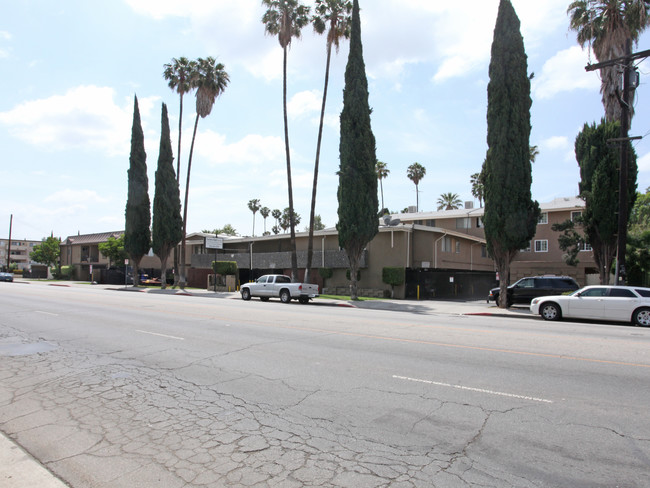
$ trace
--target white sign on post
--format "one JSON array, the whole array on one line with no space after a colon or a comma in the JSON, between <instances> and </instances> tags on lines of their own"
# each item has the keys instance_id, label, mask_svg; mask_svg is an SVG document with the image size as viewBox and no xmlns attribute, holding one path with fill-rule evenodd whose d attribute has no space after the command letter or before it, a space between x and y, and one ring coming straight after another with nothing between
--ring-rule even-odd
<instances>
[{"instance_id":1,"label":"white sign on post","mask_svg":"<svg viewBox=\"0 0 650 488\"><path fill-rule=\"evenodd\" d=\"M205 237L205 245L206 249L223 249L223 238L213 237Z\"/></svg>"}]
</instances>

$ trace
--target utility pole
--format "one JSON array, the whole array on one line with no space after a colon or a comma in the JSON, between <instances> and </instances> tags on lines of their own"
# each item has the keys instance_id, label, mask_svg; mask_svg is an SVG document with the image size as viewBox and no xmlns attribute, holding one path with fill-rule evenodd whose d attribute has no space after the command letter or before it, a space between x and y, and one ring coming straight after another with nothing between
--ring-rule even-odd
<instances>
[{"instance_id":1,"label":"utility pole","mask_svg":"<svg viewBox=\"0 0 650 488\"><path fill-rule=\"evenodd\" d=\"M625 284L625 261L627 238L628 212L628 160L629 156L628 152L629 142L632 138L627 137L630 127L630 93L636 86L630 87L630 73L633 69L632 64L634 60L650 56L650 50L632 54L631 50L632 40L627 38L625 56L595 64L586 65L586 71L593 71L607 66L623 65L623 83L622 96L619 94L619 102L621 106L620 137L613 142L620 142L619 200L618 212L617 245L615 276L615 285Z\"/></svg>"},{"instance_id":2,"label":"utility pole","mask_svg":"<svg viewBox=\"0 0 650 488\"><path fill-rule=\"evenodd\" d=\"M12 228L13 214L11 214L10 217L9 236L7 252L7 271L9 271L9 269L11 262L11 246L12 232Z\"/></svg>"}]
</instances>

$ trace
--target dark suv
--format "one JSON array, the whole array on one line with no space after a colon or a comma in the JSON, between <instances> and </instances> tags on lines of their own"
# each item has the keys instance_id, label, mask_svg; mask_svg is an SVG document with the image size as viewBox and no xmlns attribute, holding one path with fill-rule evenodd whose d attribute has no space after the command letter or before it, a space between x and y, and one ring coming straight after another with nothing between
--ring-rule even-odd
<instances>
[{"instance_id":1,"label":"dark suv","mask_svg":"<svg viewBox=\"0 0 650 488\"><path fill-rule=\"evenodd\" d=\"M507 305L509 306L516 303L529 303L534 297L553 295L560 295L566 292L577 290L579 286L575 280L568 276L562 276L546 275L548 276L526 277L507 287L508 296ZM487 301L498 301L500 291L498 287L490 290Z\"/></svg>"}]
</instances>

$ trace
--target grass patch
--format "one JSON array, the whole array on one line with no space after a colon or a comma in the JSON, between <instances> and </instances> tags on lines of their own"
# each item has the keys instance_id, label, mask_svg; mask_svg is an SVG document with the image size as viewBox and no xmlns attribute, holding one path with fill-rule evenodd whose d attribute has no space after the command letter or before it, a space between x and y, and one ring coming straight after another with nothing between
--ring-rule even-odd
<instances>
[{"instance_id":1,"label":"grass patch","mask_svg":"<svg viewBox=\"0 0 650 488\"><path fill-rule=\"evenodd\" d=\"M325 295L319 295L318 299L319 298L335 300L351 301L351 297L349 296ZM384 300L382 298L360 297L358 297L358 301Z\"/></svg>"}]
</instances>

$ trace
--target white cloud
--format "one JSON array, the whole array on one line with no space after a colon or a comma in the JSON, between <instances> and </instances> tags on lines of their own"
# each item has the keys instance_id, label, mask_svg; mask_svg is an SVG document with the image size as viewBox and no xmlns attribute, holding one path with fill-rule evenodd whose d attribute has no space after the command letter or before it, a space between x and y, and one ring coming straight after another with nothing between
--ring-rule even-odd
<instances>
[{"instance_id":1,"label":"white cloud","mask_svg":"<svg viewBox=\"0 0 650 488\"><path fill-rule=\"evenodd\" d=\"M569 142L567 136L554 136L545 140L540 143L540 147L543 149L554 150L561 150L565 149L569 147Z\"/></svg>"},{"instance_id":2,"label":"white cloud","mask_svg":"<svg viewBox=\"0 0 650 488\"><path fill-rule=\"evenodd\" d=\"M71 89L63 95L55 95L48 98L24 102L9 111L0 113L0 123L6 126L12 136L37 146L56 151L78 148L89 150L99 150L109 155L119 155L128 154L130 142L133 109L132 101L128 101L121 107L114 102L114 89L107 87L81 86ZM138 99L142 118L149 114L157 97Z\"/></svg>"},{"instance_id":3,"label":"white cloud","mask_svg":"<svg viewBox=\"0 0 650 488\"><path fill-rule=\"evenodd\" d=\"M65 189L56 192L42 199L46 203L57 204L61 206L67 206L79 204L80 202L91 203L104 203L108 202L108 199L101 197L97 192L90 190L81 190Z\"/></svg>"},{"instance_id":4,"label":"white cloud","mask_svg":"<svg viewBox=\"0 0 650 488\"><path fill-rule=\"evenodd\" d=\"M559 93L582 89L598 91L600 84L597 72L586 72L585 67L588 63L588 54L577 45L557 53L544 63L541 74L534 79L532 85L532 90L535 96L540 99L550 99Z\"/></svg>"},{"instance_id":5,"label":"white cloud","mask_svg":"<svg viewBox=\"0 0 650 488\"><path fill-rule=\"evenodd\" d=\"M637 163L638 169L639 172L644 171L642 172L650 171L650 153L648 153L643 156L637 159Z\"/></svg>"},{"instance_id":6,"label":"white cloud","mask_svg":"<svg viewBox=\"0 0 650 488\"><path fill-rule=\"evenodd\" d=\"M291 98L287 104L288 115L292 118L298 118L315 112L320 113L322 105L322 93L318 90L310 90L297 93Z\"/></svg>"},{"instance_id":7,"label":"white cloud","mask_svg":"<svg viewBox=\"0 0 650 488\"><path fill-rule=\"evenodd\" d=\"M285 149L283 139L279 137L263 136L254 134L248 135L236 142L228 144L224 135L209 130L198 134L195 146L196 152L214 164L227 164L240 167L246 165L258 165L271 162L283 161Z\"/></svg>"}]
</instances>

